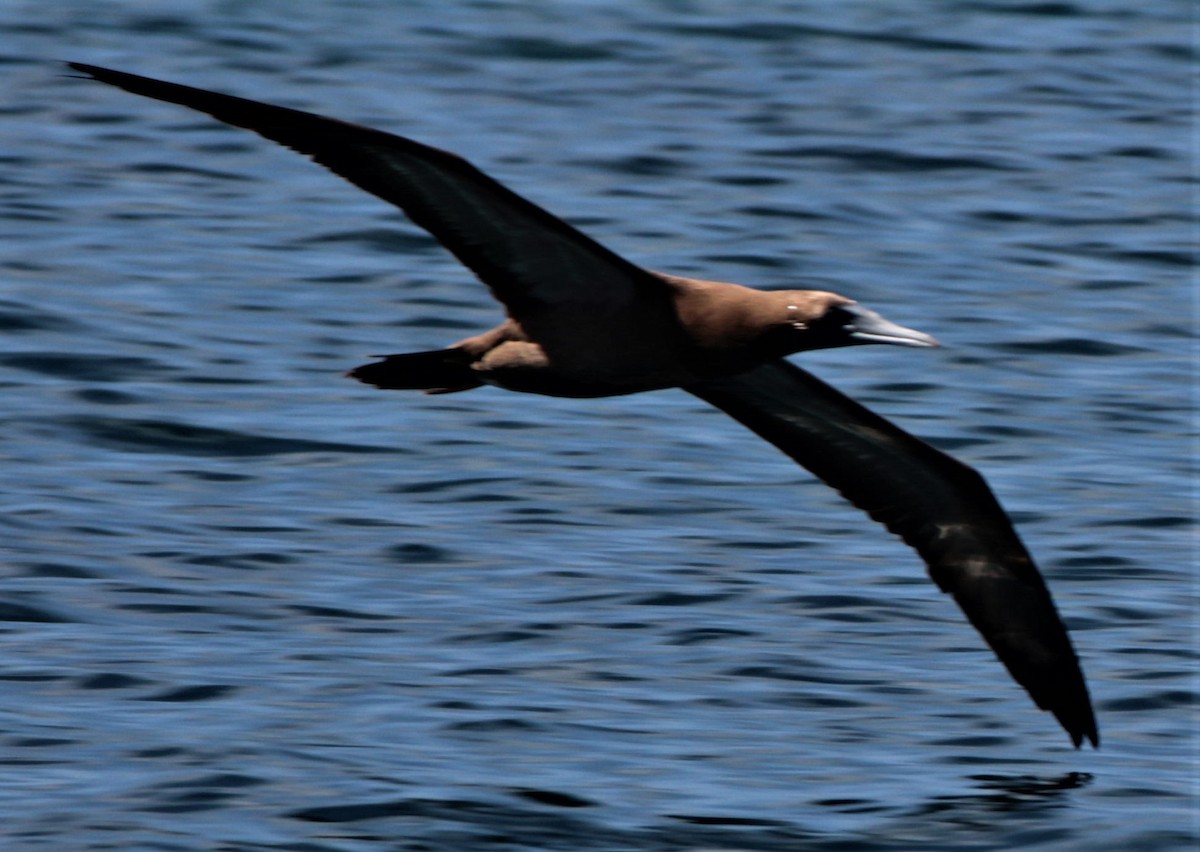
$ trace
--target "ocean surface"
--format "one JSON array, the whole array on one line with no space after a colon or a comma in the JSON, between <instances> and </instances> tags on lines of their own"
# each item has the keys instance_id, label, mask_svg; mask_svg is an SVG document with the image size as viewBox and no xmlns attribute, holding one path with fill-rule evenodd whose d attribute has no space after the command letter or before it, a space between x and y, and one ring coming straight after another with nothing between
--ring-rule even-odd
<instances>
[{"instance_id":1,"label":"ocean surface","mask_svg":"<svg viewBox=\"0 0 1200 852\"><path fill-rule=\"evenodd\" d=\"M0 848L7 850L600 850L1187 850L1198 843L1195 334L1194 6L1172 0L889 2L358 2L16 0L0 5L0 656ZM95 63L335 115L452 149L626 256L652 268L761 286L832 288L943 341L941 351L866 347L799 357L797 363L984 472L1040 564L1072 633L1096 702L1103 747L1079 751L1012 681L908 548L740 425L678 390L607 400L558 400L486 389L450 397L380 392L342 378L368 355L439 347L497 322L501 312L480 284L399 213L278 146L193 113L68 76L59 59Z\"/></svg>"}]
</instances>

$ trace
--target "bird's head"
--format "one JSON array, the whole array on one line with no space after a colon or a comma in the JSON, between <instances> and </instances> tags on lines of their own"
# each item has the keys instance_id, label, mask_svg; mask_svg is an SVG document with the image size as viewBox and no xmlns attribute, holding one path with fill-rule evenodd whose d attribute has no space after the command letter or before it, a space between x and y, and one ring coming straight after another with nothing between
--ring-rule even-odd
<instances>
[{"instance_id":1,"label":"bird's head","mask_svg":"<svg viewBox=\"0 0 1200 852\"><path fill-rule=\"evenodd\" d=\"M895 324L874 311L838 294L822 291L797 291L775 292L783 313L782 321L775 327L780 330L779 338L786 339L789 352L793 352L867 344L887 344L918 347L936 347L940 345L936 339L927 334Z\"/></svg>"}]
</instances>

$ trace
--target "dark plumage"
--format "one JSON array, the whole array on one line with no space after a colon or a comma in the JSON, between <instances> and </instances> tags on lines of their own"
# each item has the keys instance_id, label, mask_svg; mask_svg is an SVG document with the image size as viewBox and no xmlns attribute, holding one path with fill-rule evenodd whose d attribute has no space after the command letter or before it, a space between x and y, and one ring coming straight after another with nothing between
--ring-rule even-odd
<instances>
[{"instance_id":1,"label":"dark plumage","mask_svg":"<svg viewBox=\"0 0 1200 852\"><path fill-rule=\"evenodd\" d=\"M351 371L351 376L379 387L455 393L489 383L517 391L575 397L597 397L679 386L729 414L807 468L918 551L938 586L950 594L1039 707L1053 713L1076 744L1100 742L1087 689L1073 648L1042 577L981 475L890 423L783 359L794 352L869 343L936 346L932 337L891 323L846 297L818 290L767 291L656 273L632 264L451 154L399 136L317 115L78 63L69 63L73 69L131 92L195 109L301 152L359 187L395 205L436 238L483 281L506 309L509 318L495 329L432 352L393 355Z\"/></svg>"}]
</instances>

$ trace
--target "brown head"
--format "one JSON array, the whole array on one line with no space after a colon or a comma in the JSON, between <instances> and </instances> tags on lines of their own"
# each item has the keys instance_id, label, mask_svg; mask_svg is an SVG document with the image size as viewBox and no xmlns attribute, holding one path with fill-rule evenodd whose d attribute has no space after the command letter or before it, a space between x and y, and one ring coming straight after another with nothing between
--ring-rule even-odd
<instances>
[{"instance_id":1,"label":"brown head","mask_svg":"<svg viewBox=\"0 0 1200 852\"><path fill-rule=\"evenodd\" d=\"M877 343L934 348L939 343L929 335L891 323L877 313L844 296L826 291L808 290L763 291L729 283L714 282L655 273L670 289L679 323L696 348L695 355L706 364L706 370L724 372L743 370L769 360L802 351Z\"/></svg>"},{"instance_id":2,"label":"brown head","mask_svg":"<svg viewBox=\"0 0 1200 852\"><path fill-rule=\"evenodd\" d=\"M937 347L939 343L930 335L892 323L876 312L846 297L828 291L794 290L769 292L773 316L769 334L772 348L779 347L783 354L802 351L868 344L887 344L920 347Z\"/></svg>"}]
</instances>

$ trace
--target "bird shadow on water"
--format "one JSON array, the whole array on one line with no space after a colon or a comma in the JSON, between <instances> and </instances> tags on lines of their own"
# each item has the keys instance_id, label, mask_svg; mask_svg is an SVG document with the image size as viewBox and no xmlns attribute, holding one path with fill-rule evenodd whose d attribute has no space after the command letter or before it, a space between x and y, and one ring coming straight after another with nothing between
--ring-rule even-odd
<instances>
[{"instance_id":1,"label":"bird shadow on water","mask_svg":"<svg viewBox=\"0 0 1200 852\"><path fill-rule=\"evenodd\" d=\"M974 827L985 829L995 827L994 815L1007 814L1036 818L1068 805L1066 796L1070 791L1087 787L1093 780L1091 773L1069 772L1042 777L1028 774L982 774L969 776L965 779L977 787L975 791L963 794L935 796L912 812L906 819L938 818L941 822L967 828Z\"/></svg>"},{"instance_id":2,"label":"bird shadow on water","mask_svg":"<svg viewBox=\"0 0 1200 852\"><path fill-rule=\"evenodd\" d=\"M984 774L963 777L973 790L959 794L940 794L899 812L866 799L819 800L813 805L854 819L859 824L876 816L874 824L842 832L806 827L799 822L751 817L671 814L641 827L619 827L586 816L587 810L603 805L565 793L538 789L512 788L507 791L514 801L414 798L315 807L290 812L289 818L313 824L338 824L338 837L348 838L351 825L363 824L360 839L394 836L398 827L410 839L421 838L423 850L525 848L668 850L715 848L772 852L786 850L930 850L960 848L964 842L987 840L1005 848L1043 827L1041 820L1069 805L1069 794L1092 783L1091 774L1072 772L1052 776Z\"/></svg>"}]
</instances>

